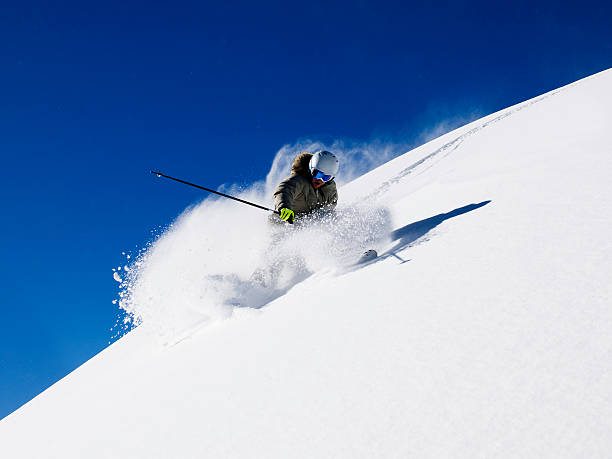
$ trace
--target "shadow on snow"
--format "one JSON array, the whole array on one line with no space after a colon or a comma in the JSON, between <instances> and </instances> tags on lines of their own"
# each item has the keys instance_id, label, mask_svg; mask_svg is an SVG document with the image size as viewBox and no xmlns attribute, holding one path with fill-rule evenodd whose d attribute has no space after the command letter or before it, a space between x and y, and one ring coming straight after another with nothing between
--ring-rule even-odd
<instances>
[{"instance_id":1,"label":"shadow on snow","mask_svg":"<svg viewBox=\"0 0 612 459\"><path fill-rule=\"evenodd\" d=\"M480 208L492 202L488 200L477 204L470 204L456 209L450 212L436 215L420 221L409 224L392 232L391 237L391 241L397 241L394 246L379 257L380 259L392 256L404 262L408 261L400 258L396 253L410 246L427 234L433 229L448 219L467 213Z\"/></svg>"}]
</instances>

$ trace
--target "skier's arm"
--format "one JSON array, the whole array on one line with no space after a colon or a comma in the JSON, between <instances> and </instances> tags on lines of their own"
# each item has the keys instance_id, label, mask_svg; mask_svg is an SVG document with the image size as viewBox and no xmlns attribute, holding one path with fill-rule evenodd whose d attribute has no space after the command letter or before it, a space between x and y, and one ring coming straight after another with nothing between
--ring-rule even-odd
<instances>
[{"instance_id":1,"label":"skier's arm","mask_svg":"<svg viewBox=\"0 0 612 459\"><path fill-rule=\"evenodd\" d=\"M338 201L338 195L337 188L335 182L331 182L328 186L333 187L329 196L327 199L327 202L325 207L329 209L329 210L333 210L336 206Z\"/></svg>"},{"instance_id":2,"label":"skier's arm","mask_svg":"<svg viewBox=\"0 0 612 459\"><path fill-rule=\"evenodd\" d=\"M298 184L295 176L291 176L280 183L277 187L274 193L275 203L275 210L280 212L284 208L293 209L293 205L294 199L297 193Z\"/></svg>"},{"instance_id":3,"label":"skier's arm","mask_svg":"<svg viewBox=\"0 0 612 459\"><path fill-rule=\"evenodd\" d=\"M338 201L338 194L336 189L333 195L330 204L330 206L333 210L336 206Z\"/></svg>"}]
</instances>

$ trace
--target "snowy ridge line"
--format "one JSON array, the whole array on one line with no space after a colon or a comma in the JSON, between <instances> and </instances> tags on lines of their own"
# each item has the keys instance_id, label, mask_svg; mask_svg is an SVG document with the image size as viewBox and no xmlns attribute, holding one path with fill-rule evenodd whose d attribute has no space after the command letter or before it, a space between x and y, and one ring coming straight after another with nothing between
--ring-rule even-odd
<instances>
[{"instance_id":1,"label":"snowy ridge line","mask_svg":"<svg viewBox=\"0 0 612 459\"><path fill-rule=\"evenodd\" d=\"M390 179L383 182L371 193L364 198L366 199L377 199L391 188L391 186L398 183L407 176L415 172L418 175L426 171L458 149L465 140L480 131L522 110L540 102L582 82L582 80L553 91L529 101L519 104L517 107L505 110L501 114L486 122L473 128L441 146L436 150L402 170L396 175ZM426 167L418 170L419 166L429 162L439 156L438 162L433 162Z\"/></svg>"}]
</instances>

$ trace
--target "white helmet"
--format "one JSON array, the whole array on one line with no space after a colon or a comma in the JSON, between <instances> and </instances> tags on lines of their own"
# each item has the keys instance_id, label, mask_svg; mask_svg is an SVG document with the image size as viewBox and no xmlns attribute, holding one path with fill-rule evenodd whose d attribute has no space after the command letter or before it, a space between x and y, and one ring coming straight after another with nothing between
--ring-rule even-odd
<instances>
[{"instance_id":1,"label":"white helmet","mask_svg":"<svg viewBox=\"0 0 612 459\"><path fill-rule=\"evenodd\" d=\"M328 151L322 150L315 153L310 160L309 165L310 170L314 177L313 171L318 171L326 176L330 176L332 178L335 176L339 168L339 162L336 156L332 153Z\"/></svg>"}]
</instances>

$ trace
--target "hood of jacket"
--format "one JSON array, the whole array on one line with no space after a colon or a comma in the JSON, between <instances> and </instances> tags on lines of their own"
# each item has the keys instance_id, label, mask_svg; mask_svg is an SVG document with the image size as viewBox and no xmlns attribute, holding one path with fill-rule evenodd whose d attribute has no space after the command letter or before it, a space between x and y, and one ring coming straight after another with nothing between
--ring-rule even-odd
<instances>
[{"instance_id":1,"label":"hood of jacket","mask_svg":"<svg viewBox=\"0 0 612 459\"><path fill-rule=\"evenodd\" d=\"M303 176L312 181L312 176L309 167L310 160L313 155L307 152L304 152L297 155L294 160L292 166L292 172Z\"/></svg>"}]
</instances>

